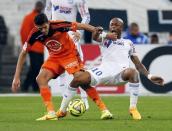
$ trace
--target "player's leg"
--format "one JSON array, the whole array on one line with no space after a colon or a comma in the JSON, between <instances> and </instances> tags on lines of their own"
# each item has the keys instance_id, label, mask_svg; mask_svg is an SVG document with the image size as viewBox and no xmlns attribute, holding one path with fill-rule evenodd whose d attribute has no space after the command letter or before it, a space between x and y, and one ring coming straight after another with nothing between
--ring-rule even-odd
<instances>
[{"instance_id":1,"label":"player's leg","mask_svg":"<svg viewBox=\"0 0 172 131\"><path fill-rule=\"evenodd\" d=\"M139 93L139 80L138 73L135 69L131 68L129 68L125 69L121 74L121 78L125 81L128 81L130 93L130 104L129 111L133 118L133 119L140 120L141 118L141 116L137 109L137 105Z\"/></svg>"},{"instance_id":2,"label":"player's leg","mask_svg":"<svg viewBox=\"0 0 172 131\"><path fill-rule=\"evenodd\" d=\"M66 77L66 73L61 74L58 78L58 84L59 82L58 86L59 85L61 89L64 88L66 88L66 82L67 78Z\"/></svg>"},{"instance_id":3,"label":"player's leg","mask_svg":"<svg viewBox=\"0 0 172 131\"><path fill-rule=\"evenodd\" d=\"M38 120L52 120L57 119L55 112L54 107L52 100L52 97L50 89L48 85L48 81L54 77L54 74L49 70L44 68L42 69L41 70L36 79L40 89L40 92L43 102L44 103L48 113L42 117L37 119Z\"/></svg>"},{"instance_id":4,"label":"player's leg","mask_svg":"<svg viewBox=\"0 0 172 131\"><path fill-rule=\"evenodd\" d=\"M83 101L86 107L86 111L87 110L89 109L89 105L87 97L87 93L84 91L86 90L84 90L80 87L79 87L81 98Z\"/></svg>"},{"instance_id":5,"label":"player's leg","mask_svg":"<svg viewBox=\"0 0 172 131\"><path fill-rule=\"evenodd\" d=\"M40 89L40 93L43 101L46 107L48 114L47 114L44 116L36 120L52 120L57 119L57 118L52 101L52 97L50 89L48 85L49 80L58 76L64 72L64 68L60 66L56 59L52 58L47 58L49 59L45 62L44 63L39 74L38 73L37 79L36 79Z\"/></svg>"},{"instance_id":6,"label":"player's leg","mask_svg":"<svg viewBox=\"0 0 172 131\"><path fill-rule=\"evenodd\" d=\"M101 119L112 119L113 117L111 113L109 111L104 103L101 99L98 93L94 87L90 86L91 83L94 78L91 78L91 74L90 73L86 71L87 72L79 72L79 74L76 73L72 82L71 83L71 87L75 87L74 88L79 86L86 91L87 95L92 99L101 111L102 113Z\"/></svg>"},{"instance_id":7,"label":"player's leg","mask_svg":"<svg viewBox=\"0 0 172 131\"><path fill-rule=\"evenodd\" d=\"M80 87L79 88L82 101L83 100L86 107L86 111L87 110L89 109L89 105L87 97L87 93ZM83 61L83 54L79 41L75 41L75 44L77 48L77 50L82 61ZM72 35L69 36L74 37ZM70 33L69 32L69 34L70 34Z\"/></svg>"}]
</instances>

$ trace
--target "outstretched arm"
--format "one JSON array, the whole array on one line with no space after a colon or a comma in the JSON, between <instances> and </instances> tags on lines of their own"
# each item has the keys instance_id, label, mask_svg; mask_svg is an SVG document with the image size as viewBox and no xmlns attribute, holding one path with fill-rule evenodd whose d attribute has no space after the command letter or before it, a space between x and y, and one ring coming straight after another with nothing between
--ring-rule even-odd
<instances>
[{"instance_id":1,"label":"outstretched arm","mask_svg":"<svg viewBox=\"0 0 172 131\"><path fill-rule=\"evenodd\" d=\"M163 82L164 82L163 78L162 78L158 76L154 76L149 73L145 67L140 61L138 57L139 56L133 55L131 57L132 62L134 63L136 68L140 73L144 75L150 80L154 83L158 85L164 86L162 85L164 85Z\"/></svg>"},{"instance_id":2,"label":"outstretched arm","mask_svg":"<svg viewBox=\"0 0 172 131\"><path fill-rule=\"evenodd\" d=\"M22 69L23 66L25 61L27 52L23 50L20 52L20 53L17 64L15 73L12 84L12 90L13 92L17 92L18 88L19 90L20 84L20 76Z\"/></svg>"},{"instance_id":3,"label":"outstretched arm","mask_svg":"<svg viewBox=\"0 0 172 131\"><path fill-rule=\"evenodd\" d=\"M77 29L80 30L86 30L90 32L94 32L95 31L95 27L91 25L87 24L79 23L77 23Z\"/></svg>"}]
</instances>

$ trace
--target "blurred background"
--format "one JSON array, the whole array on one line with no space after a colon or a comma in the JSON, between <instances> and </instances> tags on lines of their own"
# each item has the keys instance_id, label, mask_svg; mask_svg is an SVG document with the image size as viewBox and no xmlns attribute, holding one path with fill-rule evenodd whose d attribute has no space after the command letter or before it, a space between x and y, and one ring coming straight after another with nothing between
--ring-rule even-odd
<instances>
[{"instance_id":1,"label":"blurred background","mask_svg":"<svg viewBox=\"0 0 172 131\"><path fill-rule=\"evenodd\" d=\"M142 85L140 90L141 94L149 94L153 95L157 93L166 93L170 94L172 89L171 75L172 73L172 5L172 0L98 0L87 0L88 5L90 14L90 24L97 26L103 26L104 30L108 30L108 25L111 18L116 17L122 18L125 24L123 33L123 37L127 38L131 38L133 40L140 58L147 68L152 74L156 74L164 77L165 81L165 87L162 88L152 84L145 77L141 76L140 77ZM10 89L14 74L18 56L22 46L21 36L20 32L23 20L25 16L33 10L35 6L36 0L6 0L4 1L0 1L0 66L0 93L9 93L12 91ZM91 34L85 31L81 41L84 57L85 65L89 68L100 63L101 61L101 52L99 46L95 42L91 40ZM97 89L100 93L105 94L122 94L127 92L127 86L119 87L108 87L98 86ZM62 90L58 86L58 80L49 82L53 92L58 94ZM30 64L29 56L28 59L23 69L22 76L22 83L25 81ZM23 92L33 93L39 91L28 87L28 90L20 90ZM79 14L76 21L81 21ZM45 5L46 1L42 0L41 2ZM47 52L43 55L47 56Z\"/></svg>"}]
</instances>

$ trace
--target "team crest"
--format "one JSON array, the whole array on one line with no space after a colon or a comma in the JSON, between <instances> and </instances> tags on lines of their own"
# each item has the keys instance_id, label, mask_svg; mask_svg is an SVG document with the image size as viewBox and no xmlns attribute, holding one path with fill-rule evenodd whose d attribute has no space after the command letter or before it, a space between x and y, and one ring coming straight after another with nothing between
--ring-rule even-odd
<instances>
[{"instance_id":1,"label":"team crest","mask_svg":"<svg viewBox=\"0 0 172 131\"><path fill-rule=\"evenodd\" d=\"M57 42L59 41L54 40L50 40L46 43L46 48L47 46L48 50L55 52L59 51L61 48L61 43Z\"/></svg>"}]
</instances>

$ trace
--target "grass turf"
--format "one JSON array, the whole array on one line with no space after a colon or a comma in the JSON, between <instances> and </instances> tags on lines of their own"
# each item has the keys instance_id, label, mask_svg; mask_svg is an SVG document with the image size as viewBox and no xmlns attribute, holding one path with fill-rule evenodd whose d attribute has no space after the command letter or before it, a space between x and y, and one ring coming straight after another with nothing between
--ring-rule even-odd
<instances>
[{"instance_id":1,"label":"grass turf","mask_svg":"<svg viewBox=\"0 0 172 131\"><path fill-rule=\"evenodd\" d=\"M61 119L57 121L35 121L35 119L41 116L45 111L42 101L40 97L0 97L0 131L172 131L172 97L168 96L156 97L158 96L152 97L148 96L140 97L138 107L142 115L143 119L140 121L135 121L129 116L128 111L128 105L129 101L127 96L117 96L113 97L101 97L107 105L110 110L114 115L115 119L111 120L100 120L100 113L94 103L90 101L90 108L83 116L79 117L74 117L69 115L65 118ZM61 97L54 97L53 100L56 104L55 103L56 108L59 107L59 103L61 102Z\"/></svg>"}]
</instances>

